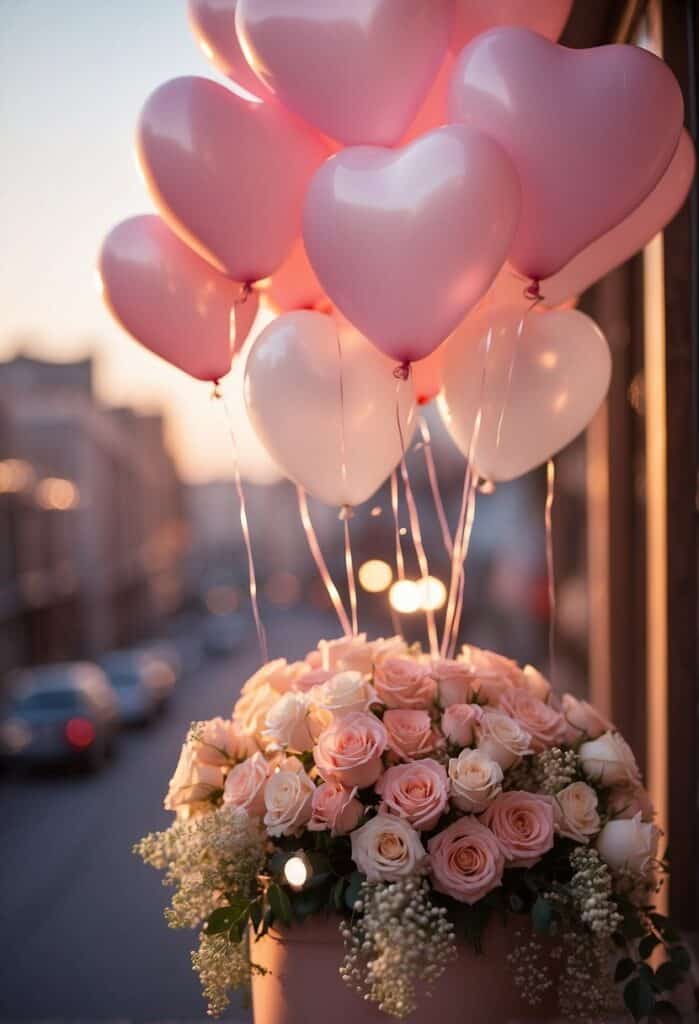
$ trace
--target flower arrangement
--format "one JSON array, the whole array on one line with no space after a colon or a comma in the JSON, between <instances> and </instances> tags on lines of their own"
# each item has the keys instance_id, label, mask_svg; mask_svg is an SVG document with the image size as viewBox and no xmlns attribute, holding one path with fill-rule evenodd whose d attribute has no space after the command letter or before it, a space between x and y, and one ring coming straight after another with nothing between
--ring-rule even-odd
<instances>
[{"instance_id":1,"label":"flower arrangement","mask_svg":"<svg viewBox=\"0 0 699 1024\"><path fill-rule=\"evenodd\" d=\"M192 957L214 1016L226 1007L230 990L247 984L255 969L254 943L273 927L285 929L317 913L335 913L345 944L342 979L391 1017L403 1019L415 1009L418 984L433 985L465 940L486 955L489 918L511 919L522 937L507 962L523 1000L534 1003L555 984L562 1014L600 1017L620 994L635 1018L672 1011L667 993L683 981L690 959L667 919L655 911L654 898L667 865L658 857L659 830L633 754L621 735L592 706L569 695L557 698L540 672L468 645L455 660L434 660L399 637L371 642L363 635L322 642L301 662L271 661L246 682L231 716L192 724L164 803L177 817L168 830L144 838L135 850L177 889L166 914L171 927L200 927L200 945Z\"/></svg>"}]
</instances>

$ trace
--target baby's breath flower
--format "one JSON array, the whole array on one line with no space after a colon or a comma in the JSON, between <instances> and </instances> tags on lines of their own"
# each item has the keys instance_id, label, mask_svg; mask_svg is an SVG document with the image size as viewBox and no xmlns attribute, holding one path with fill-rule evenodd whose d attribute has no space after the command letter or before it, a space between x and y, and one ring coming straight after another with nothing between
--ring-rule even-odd
<instances>
[{"instance_id":1,"label":"baby's breath flower","mask_svg":"<svg viewBox=\"0 0 699 1024\"><path fill-rule=\"evenodd\" d=\"M577 755L573 750L554 747L543 751L533 758L532 770L537 791L552 795L554 795L576 780L579 773L579 763Z\"/></svg>"},{"instance_id":2,"label":"baby's breath flower","mask_svg":"<svg viewBox=\"0 0 699 1024\"><path fill-rule=\"evenodd\" d=\"M351 924L344 922L341 929L345 942L346 955L340 970L342 979L366 999L375 1003L382 1012L399 1019L406 1019L416 1008L416 981L422 981L429 986L440 977L447 965L456 955L453 925L448 921L446 909L431 905L429 885L425 879L407 878L393 883L363 884L355 908L358 915Z\"/></svg>"},{"instance_id":3,"label":"baby's breath flower","mask_svg":"<svg viewBox=\"0 0 699 1024\"><path fill-rule=\"evenodd\" d=\"M595 849L584 846L578 846L571 852L570 861L574 874L570 883L570 890L574 905L582 921L592 933L601 938L608 938L621 927L622 919L612 899L613 881L609 867L603 862Z\"/></svg>"}]
</instances>

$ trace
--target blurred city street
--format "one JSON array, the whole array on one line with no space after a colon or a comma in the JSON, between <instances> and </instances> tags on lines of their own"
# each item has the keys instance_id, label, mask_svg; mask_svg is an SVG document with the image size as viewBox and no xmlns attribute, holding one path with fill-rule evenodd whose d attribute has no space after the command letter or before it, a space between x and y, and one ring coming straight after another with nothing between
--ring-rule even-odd
<instances>
[{"instance_id":1,"label":"blurred city street","mask_svg":"<svg viewBox=\"0 0 699 1024\"><path fill-rule=\"evenodd\" d=\"M260 663L257 642L252 625L238 653L230 658L204 661L199 671L183 678L172 705L153 728L122 733L116 758L102 774L92 775L5 772L0 779L0 800L3 810L2 902L2 965L0 969L0 1020L204 1020L206 1012L196 977L189 968L189 951L196 943L194 933L168 930L161 914L167 898L158 873L142 864L130 851L134 842L148 832L166 826L172 817L162 809L163 795L190 721L228 713L241 685ZM282 652L291 660L303 656L323 636L334 636L338 629L330 617L307 611L270 614L268 624L271 657ZM228 1019L247 1023L249 1013L237 1002Z\"/></svg>"}]
</instances>

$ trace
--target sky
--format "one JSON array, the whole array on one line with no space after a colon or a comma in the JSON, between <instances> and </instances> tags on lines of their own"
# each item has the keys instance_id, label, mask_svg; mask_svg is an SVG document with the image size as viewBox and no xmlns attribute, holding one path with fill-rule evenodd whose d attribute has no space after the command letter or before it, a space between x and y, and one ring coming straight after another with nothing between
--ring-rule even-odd
<instances>
[{"instance_id":1,"label":"sky","mask_svg":"<svg viewBox=\"0 0 699 1024\"><path fill-rule=\"evenodd\" d=\"M133 139L138 114L150 92L165 80L184 74L202 74L223 81L201 52L188 27L185 0L0 0L0 123L3 127L0 179L0 361L20 351L51 360L70 360L95 352L97 393L109 403L134 405L147 410L167 409L169 437L184 474L193 481L231 473L230 448L218 405L209 401L210 386L192 380L140 348L111 318L100 300L93 272L100 243L112 226L128 216L153 209L135 162Z\"/></svg>"}]
</instances>

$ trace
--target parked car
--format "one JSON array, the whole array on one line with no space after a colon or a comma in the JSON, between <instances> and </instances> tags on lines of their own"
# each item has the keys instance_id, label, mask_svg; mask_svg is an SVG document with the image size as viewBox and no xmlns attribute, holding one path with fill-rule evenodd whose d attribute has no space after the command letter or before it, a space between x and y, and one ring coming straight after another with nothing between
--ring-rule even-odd
<instances>
[{"instance_id":1,"label":"parked car","mask_svg":"<svg viewBox=\"0 0 699 1024\"><path fill-rule=\"evenodd\" d=\"M21 762L49 762L79 761L89 770L99 769L114 749L119 720L117 698L104 672L96 665L89 663L61 663L19 672L14 679L0 721L0 748L6 757Z\"/></svg>"},{"instance_id":2,"label":"parked car","mask_svg":"<svg viewBox=\"0 0 699 1024\"><path fill-rule=\"evenodd\" d=\"M117 695L120 719L123 724L146 724L152 722L165 707L170 698L176 682L176 677L172 667L164 660L144 651L113 651L100 659L100 664L106 673Z\"/></svg>"}]
</instances>

